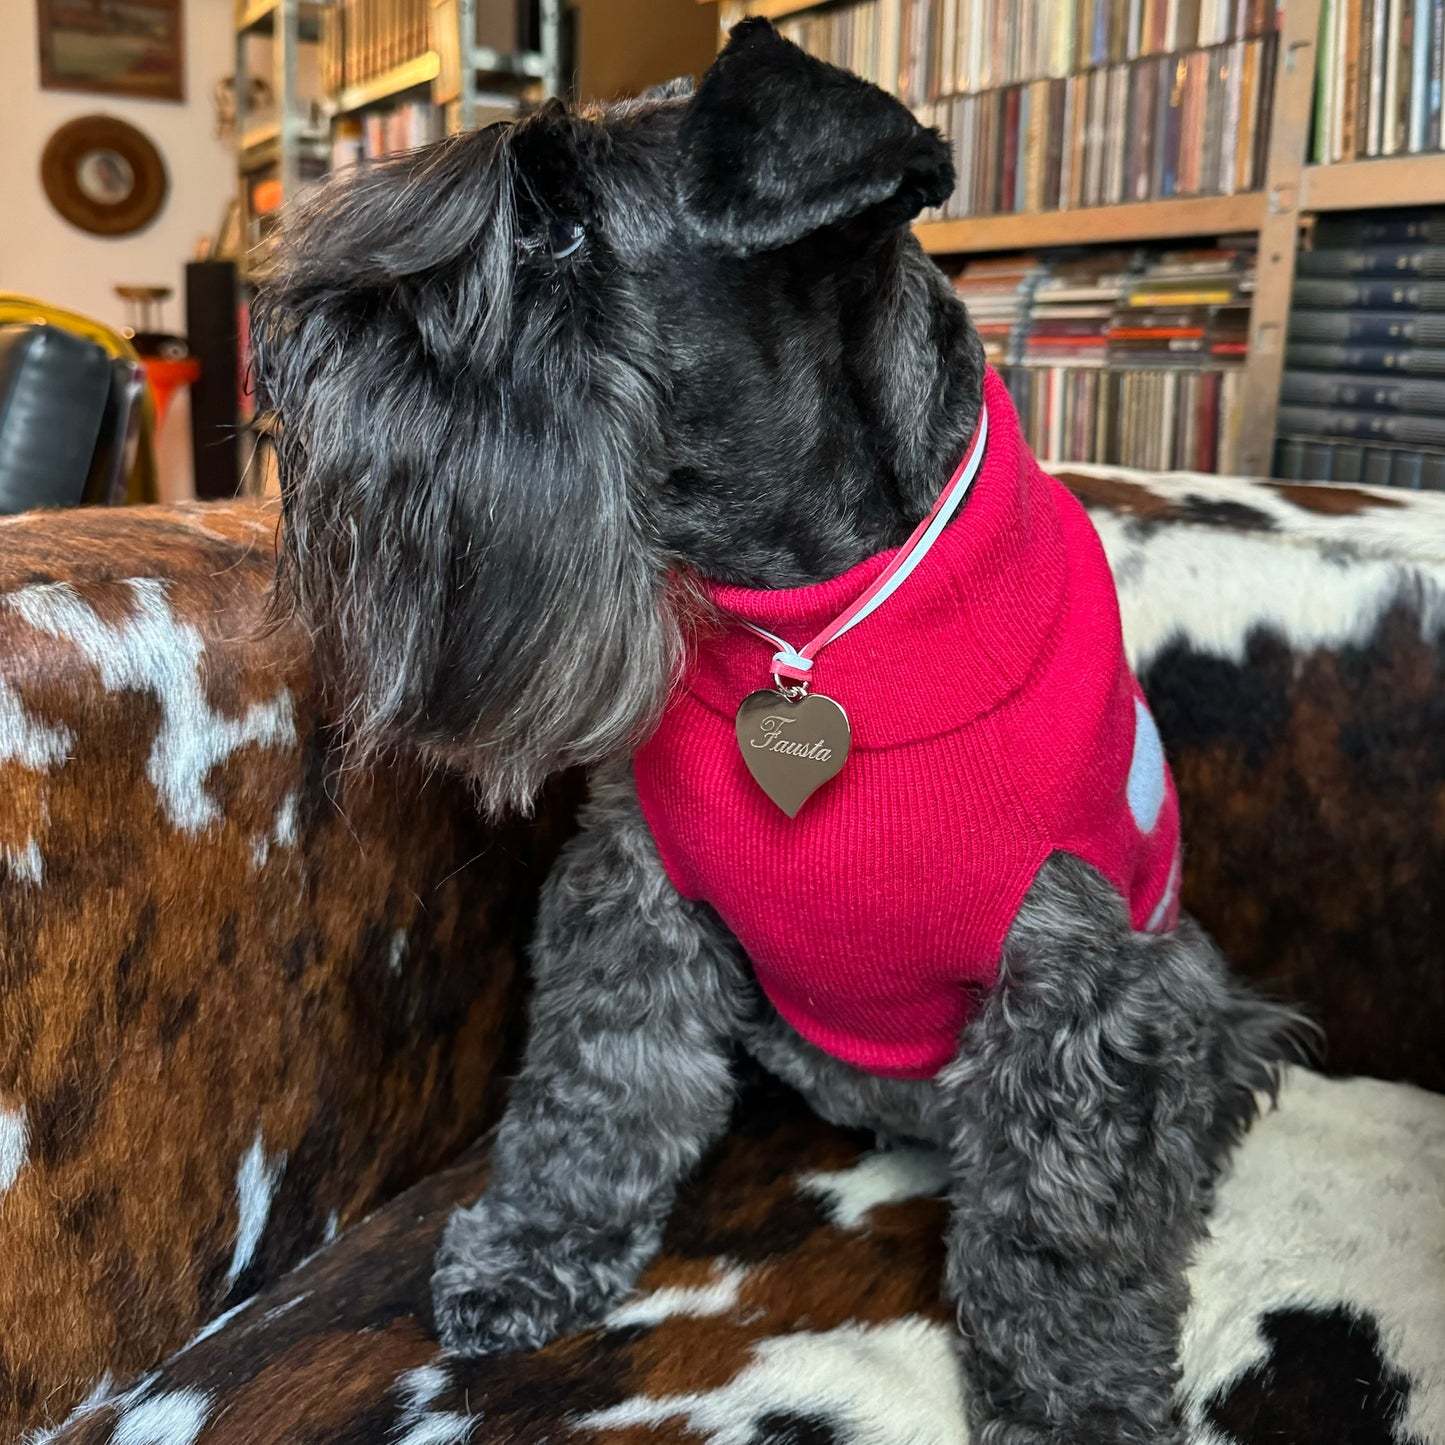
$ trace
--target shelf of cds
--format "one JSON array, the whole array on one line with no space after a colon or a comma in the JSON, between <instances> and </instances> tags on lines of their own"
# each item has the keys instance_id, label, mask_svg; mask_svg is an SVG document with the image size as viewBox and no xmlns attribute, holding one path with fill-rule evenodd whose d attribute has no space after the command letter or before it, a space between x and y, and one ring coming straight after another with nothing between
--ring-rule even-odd
<instances>
[{"instance_id":1,"label":"shelf of cds","mask_svg":"<svg viewBox=\"0 0 1445 1445\"><path fill-rule=\"evenodd\" d=\"M1445 0L1322 0L1314 119L1309 158L1314 164L1347 163L1368 158L1425 155L1439 156L1442 150L1442 104L1445 100Z\"/></svg>"},{"instance_id":2,"label":"shelf of cds","mask_svg":"<svg viewBox=\"0 0 1445 1445\"><path fill-rule=\"evenodd\" d=\"M1265 473L1271 460L1304 150L1309 126L1321 0L1036 0L834 0L773 13L781 32L811 52L876 80L950 141L960 182L950 201L915 226L920 241L951 273L978 274L967 258L1026 251L1047 266L1070 261L1084 248L1124 247L1131 268L1185 264L1168 246L1250 256L1248 284L1228 302L1229 350L1202 355L1194 345L1220 324L1218 316L1157 313L1135 338L1113 323L1116 302L1094 302L1104 313L1060 319L1046 308L1038 326L1066 319L1092 333L1090 345L1054 348L1040 333L1030 354L996 358L1041 453L1056 461L1085 460ZM761 5L727 0L719 9L723 30ZM1178 419L1165 440L1136 430L1150 417Z\"/></svg>"},{"instance_id":3,"label":"shelf of cds","mask_svg":"<svg viewBox=\"0 0 1445 1445\"><path fill-rule=\"evenodd\" d=\"M1249 284L1228 305L1229 352L1199 352L1221 318L1182 309L1149 317L1154 336L1129 337L1121 300L1089 302L1103 312L1067 318L1028 291L1014 341L1033 328L1033 348L994 353L1041 454L1051 458L1231 470L1262 475L1279 465L1275 445L1297 255L1312 216L1370 208L1445 205L1445 0L820 0L723 0L722 33L745 14L768 14L783 33L816 55L861 73L896 94L953 145L959 185L943 209L920 218L915 233L968 293L988 284L989 265L1057 269L1102 246L1123 247L1130 267L1168 267L1190 252L1249 254ZM1085 346L1047 332L1066 321L1091 333ZM1133 429L1150 416L1171 418L1168 439ZM1420 426L1402 421L1393 432L1414 437ZM1288 463L1321 453L1294 447Z\"/></svg>"},{"instance_id":4,"label":"shelf of cds","mask_svg":"<svg viewBox=\"0 0 1445 1445\"><path fill-rule=\"evenodd\" d=\"M1086 209L1247 193L1262 188L1280 18L1274 0L997 0L859 0L806 7L735 3L722 6L725 27L746 13L772 13L781 32L805 49L889 88L953 143L960 184L950 201L929 222ZM1137 219L1160 235L1182 234L1187 209L1175 220L1163 209ZM953 247L962 235L920 230L930 248Z\"/></svg>"},{"instance_id":5,"label":"shelf of cds","mask_svg":"<svg viewBox=\"0 0 1445 1445\"><path fill-rule=\"evenodd\" d=\"M1087 462L1157 469L1238 471L1247 332L1257 270L1253 237L1207 247L1095 249L1062 257L1045 253L982 259L967 263L954 280L991 362L1008 385L1033 450L1044 462Z\"/></svg>"}]
</instances>

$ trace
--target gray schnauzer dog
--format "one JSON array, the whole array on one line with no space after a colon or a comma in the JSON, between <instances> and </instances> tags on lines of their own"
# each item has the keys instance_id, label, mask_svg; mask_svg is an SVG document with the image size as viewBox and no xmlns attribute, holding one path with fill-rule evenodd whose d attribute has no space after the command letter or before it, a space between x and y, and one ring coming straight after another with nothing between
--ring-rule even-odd
<instances>
[{"instance_id":1,"label":"gray schnauzer dog","mask_svg":"<svg viewBox=\"0 0 1445 1445\"><path fill-rule=\"evenodd\" d=\"M449 1221L433 1276L436 1325L446 1346L475 1355L531 1348L596 1321L626 1295L657 1248L679 1184L729 1124L738 1048L799 1089L825 1119L937 1144L952 1160L946 1277L979 1442L1177 1442L1173 1398L1189 1256L1202 1236L1215 1175L1293 1046L1296 1017L1249 994L1189 919L1168 933L1137 932L1117 889L1079 857L1056 851L1037 872L946 1065L925 1078L881 1077L824 1052L781 1018L721 913L674 887L642 808L631 759L661 715L697 628L704 583L782 590L821 584L904 540L931 508L979 423L986 382L982 348L961 304L910 233L909 221L953 188L949 149L885 92L803 54L762 21L746 21L699 84L676 82L631 103L574 109L552 102L532 116L336 176L292 217L276 271L253 308L256 388L277 435L286 519L279 595L311 625L359 745L408 748L469 775L488 810L525 805L549 773L578 764L593 769L582 825L547 883L533 947L529 1039L495 1142L488 1192ZM971 496L949 529L970 527Z\"/></svg>"}]
</instances>

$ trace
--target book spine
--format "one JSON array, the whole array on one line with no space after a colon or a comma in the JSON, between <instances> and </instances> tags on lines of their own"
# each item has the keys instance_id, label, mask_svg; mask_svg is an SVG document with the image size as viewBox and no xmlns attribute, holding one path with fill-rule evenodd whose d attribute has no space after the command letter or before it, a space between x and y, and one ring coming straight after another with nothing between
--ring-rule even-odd
<instances>
[{"instance_id":1,"label":"book spine","mask_svg":"<svg viewBox=\"0 0 1445 1445\"><path fill-rule=\"evenodd\" d=\"M1254 134L1250 189L1263 187L1267 179L1268 150L1273 111L1278 44L1278 34L1270 34L1253 43L1258 46L1257 117Z\"/></svg>"},{"instance_id":2,"label":"book spine","mask_svg":"<svg viewBox=\"0 0 1445 1445\"><path fill-rule=\"evenodd\" d=\"M1416 348L1401 349L1328 343L1290 343L1286 349L1286 367L1293 369L1335 369L1368 372L1384 372L1445 377L1445 350Z\"/></svg>"},{"instance_id":3,"label":"book spine","mask_svg":"<svg viewBox=\"0 0 1445 1445\"><path fill-rule=\"evenodd\" d=\"M1329 163L1337 162L1343 158L1343 125L1347 45L1346 32L1346 17L1349 0L1335 0L1330 9L1332 29L1328 49L1331 71L1329 98L1329 137L1324 161Z\"/></svg>"},{"instance_id":4,"label":"book spine","mask_svg":"<svg viewBox=\"0 0 1445 1445\"><path fill-rule=\"evenodd\" d=\"M1126 200L1142 201L1148 197L1148 179L1151 161L1152 119L1152 104L1148 89L1150 70L1149 66L1137 64L1131 67L1129 109L1127 124L1130 146Z\"/></svg>"},{"instance_id":5,"label":"book spine","mask_svg":"<svg viewBox=\"0 0 1445 1445\"><path fill-rule=\"evenodd\" d=\"M1017 87L1010 87L1004 97L1003 146L1000 204L998 210L1009 213L1017 209L1014 202L1019 164L1019 133L1020 95Z\"/></svg>"},{"instance_id":6,"label":"book spine","mask_svg":"<svg viewBox=\"0 0 1445 1445\"><path fill-rule=\"evenodd\" d=\"M1232 190L1238 192L1249 189L1252 179L1251 161L1254 137L1254 123L1257 105L1256 88L1256 64L1257 48L1252 41L1240 41L1237 46L1239 58L1237 62L1240 78L1239 113L1233 167Z\"/></svg>"},{"instance_id":7,"label":"book spine","mask_svg":"<svg viewBox=\"0 0 1445 1445\"><path fill-rule=\"evenodd\" d=\"M1381 107L1382 112L1380 142L1380 155L1389 157L1397 154L1402 146L1399 123L1400 71L1401 52L1400 47L1403 0L1386 0L1385 68Z\"/></svg>"},{"instance_id":8,"label":"book spine","mask_svg":"<svg viewBox=\"0 0 1445 1445\"><path fill-rule=\"evenodd\" d=\"M1330 158L1331 114L1334 71L1333 60L1333 46L1334 32L1333 9L1335 0L1321 0L1315 78L1315 101L1313 111L1313 129L1311 145L1311 160L1317 164L1327 163Z\"/></svg>"},{"instance_id":9,"label":"book spine","mask_svg":"<svg viewBox=\"0 0 1445 1445\"><path fill-rule=\"evenodd\" d=\"M1352 341L1379 344L1393 343L1402 346L1445 344L1445 326L1438 321L1421 325L1421 319L1407 312L1338 312L1301 310L1291 312L1289 334L1295 341Z\"/></svg>"},{"instance_id":10,"label":"book spine","mask_svg":"<svg viewBox=\"0 0 1445 1445\"><path fill-rule=\"evenodd\" d=\"M1024 85L1024 109L1027 119L1023 134L1024 150L1021 183L1019 189L1018 211L1035 212L1042 208L1042 196L1046 130L1048 118L1046 82L1035 80Z\"/></svg>"},{"instance_id":11,"label":"book spine","mask_svg":"<svg viewBox=\"0 0 1445 1445\"><path fill-rule=\"evenodd\" d=\"M1369 139L1371 123L1370 101L1374 51L1374 15L1378 0L1361 0L1359 53L1358 64L1358 121L1357 154L1378 154L1369 150Z\"/></svg>"},{"instance_id":12,"label":"book spine","mask_svg":"<svg viewBox=\"0 0 1445 1445\"><path fill-rule=\"evenodd\" d=\"M1375 310L1402 309L1436 312L1445 311L1445 283L1437 282L1331 279L1300 278L1296 283L1293 295L1294 305L1302 307L1322 307L1357 306Z\"/></svg>"},{"instance_id":13,"label":"book spine","mask_svg":"<svg viewBox=\"0 0 1445 1445\"><path fill-rule=\"evenodd\" d=\"M1385 77L1388 64L1388 0L1372 0L1371 64L1369 74L1369 103L1366 153L1373 157L1382 154L1384 126L1386 112L1384 92Z\"/></svg>"},{"instance_id":14,"label":"book spine","mask_svg":"<svg viewBox=\"0 0 1445 1445\"><path fill-rule=\"evenodd\" d=\"M1290 405L1280 407L1278 424L1281 431L1297 434L1350 437L1429 446L1445 446L1445 419L1394 413L1362 412L1329 408L1302 407Z\"/></svg>"},{"instance_id":15,"label":"book spine","mask_svg":"<svg viewBox=\"0 0 1445 1445\"><path fill-rule=\"evenodd\" d=\"M1359 154L1360 53L1362 22L1362 0L1345 0L1343 11L1343 33L1344 45L1339 149L1336 160L1354 160Z\"/></svg>"},{"instance_id":16,"label":"book spine","mask_svg":"<svg viewBox=\"0 0 1445 1445\"><path fill-rule=\"evenodd\" d=\"M1317 249L1388 245L1406 247L1422 244L1433 245L1445 244L1445 219L1430 215L1410 217L1391 217L1387 219L1324 217L1315 224L1314 244Z\"/></svg>"},{"instance_id":17,"label":"book spine","mask_svg":"<svg viewBox=\"0 0 1445 1445\"><path fill-rule=\"evenodd\" d=\"M1295 405L1340 406L1361 410L1415 412L1437 416L1445 412L1445 380L1341 374L1323 372L1287 371L1282 381L1281 400Z\"/></svg>"},{"instance_id":18,"label":"book spine","mask_svg":"<svg viewBox=\"0 0 1445 1445\"><path fill-rule=\"evenodd\" d=\"M1232 146L1227 137L1227 106L1229 99L1229 58L1227 49L1222 48L1206 54L1204 58L1207 81L1204 130L1199 176L1199 188L1206 193L1217 194L1227 189L1223 174L1226 157L1232 161Z\"/></svg>"},{"instance_id":19,"label":"book spine","mask_svg":"<svg viewBox=\"0 0 1445 1445\"><path fill-rule=\"evenodd\" d=\"M1220 158L1216 166L1217 178L1214 189L1227 195L1235 191L1242 120L1243 76L1243 40L1233 40L1220 53L1219 83L1221 94Z\"/></svg>"},{"instance_id":20,"label":"book spine","mask_svg":"<svg viewBox=\"0 0 1445 1445\"><path fill-rule=\"evenodd\" d=\"M1297 263L1300 274L1304 276L1418 277L1427 278L1445 277L1445 246L1371 246L1354 249L1320 249L1302 252Z\"/></svg>"},{"instance_id":21,"label":"book spine","mask_svg":"<svg viewBox=\"0 0 1445 1445\"><path fill-rule=\"evenodd\" d=\"M1425 149L1430 75L1430 44L1432 0L1414 0L1411 54L1411 85L1408 148L1410 153L1420 153Z\"/></svg>"},{"instance_id":22,"label":"book spine","mask_svg":"<svg viewBox=\"0 0 1445 1445\"><path fill-rule=\"evenodd\" d=\"M1185 66L1183 60L1171 61L1172 75L1165 111L1163 135L1163 165L1159 195L1166 198L1174 196L1176 192L1180 138L1181 113L1184 101Z\"/></svg>"},{"instance_id":23,"label":"book spine","mask_svg":"<svg viewBox=\"0 0 1445 1445\"><path fill-rule=\"evenodd\" d=\"M941 6L942 18L937 75L936 93L940 97L953 95L957 87L956 73L957 33L959 6L951 0L942 0Z\"/></svg>"},{"instance_id":24,"label":"book spine","mask_svg":"<svg viewBox=\"0 0 1445 1445\"><path fill-rule=\"evenodd\" d=\"M1431 0L1430 69L1425 145L1426 150L1438 150L1441 145L1442 80L1445 80L1445 0Z\"/></svg>"}]
</instances>

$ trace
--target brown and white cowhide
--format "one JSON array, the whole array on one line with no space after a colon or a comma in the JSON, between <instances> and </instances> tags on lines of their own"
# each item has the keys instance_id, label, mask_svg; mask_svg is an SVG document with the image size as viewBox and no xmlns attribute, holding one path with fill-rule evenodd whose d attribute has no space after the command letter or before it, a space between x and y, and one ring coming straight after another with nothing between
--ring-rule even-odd
<instances>
[{"instance_id":1,"label":"brown and white cowhide","mask_svg":"<svg viewBox=\"0 0 1445 1445\"><path fill-rule=\"evenodd\" d=\"M91 1399L48 1445L543 1445L967 1445L962 1387L937 1289L944 1215L941 1162L922 1151L878 1152L814 1120L782 1089L760 1081L746 1099L739 1127L682 1198L659 1260L604 1327L526 1356L479 1362L447 1358L430 1339L427 1281L432 1248L451 1203L475 1193L486 1173L479 1155L430 1178L237 1312L128 1393ZM1211 1238L1194 1267L1181 1402L1194 1445L1445 1445L1445 1098L1405 1085L1328 1079L1296 1070L1280 1102L1247 1139L1221 1192Z\"/></svg>"},{"instance_id":2,"label":"brown and white cowhide","mask_svg":"<svg viewBox=\"0 0 1445 1445\"><path fill-rule=\"evenodd\" d=\"M1445 871L1445 495L1257 482L1188 474L1163 476L1074 467L1060 476L1083 497L1103 540L1117 581L1126 643L1152 707L1179 787L1186 852L1184 898L1238 968L1278 994L1304 1004L1325 1029L1331 1070L1402 1079L1445 1091L1445 969L1441 946Z\"/></svg>"},{"instance_id":3,"label":"brown and white cowhide","mask_svg":"<svg viewBox=\"0 0 1445 1445\"><path fill-rule=\"evenodd\" d=\"M240 505L32 513L0 522L0 1441L59 1417L106 1376L127 1381L159 1361L214 1315L274 1279L329 1237L453 1155L484 1127L497 1100L491 1083L508 1028L515 958L560 829L482 829L462 788L403 769L347 770L318 698L306 637L294 625L263 626L274 557L275 513Z\"/></svg>"},{"instance_id":4,"label":"brown and white cowhide","mask_svg":"<svg viewBox=\"0 0 1445 1445\"><path fill-rule=\"evenodd\" d=\"M679 1205L663 1256L609 1327L522 1358L470 1365L437 1357L430 1330L426 1275L446 1211L481 1188L481 1155L431 1174L488 1116L516 954L540 873L568 822L565 801L539 830L480 831L461 793L402 770L353 776L340 769L299 636L253 634L270 565L269 519L226 508L43 516L0 524L0 1438L58 1421L89 1391L90 1403L56 1438L95 1445L551 1442L878 1445L961 1440L961 1404L936 1291L940 1257L936 1163L918 1154L870 1155L764 1083ZM1178 778L1187 839L1186 898L1240 968L1310 1008L1327 1030L1329 1067L1445 1088L1445 977L1440 948L1445 839L1445 498L1076 469L1066 478L1086 499L1117 573L1125 631ZM1200 1445L1445 1445L1442 1098L1401 1086L1299 1077L1242 1152L1197 1270L1183 1403ZM289 1276L285 1268L412 1180L422 1181ZM205 1335L151 1376L135 1380L208 1319Z\"/></svg>"}]
</instances>

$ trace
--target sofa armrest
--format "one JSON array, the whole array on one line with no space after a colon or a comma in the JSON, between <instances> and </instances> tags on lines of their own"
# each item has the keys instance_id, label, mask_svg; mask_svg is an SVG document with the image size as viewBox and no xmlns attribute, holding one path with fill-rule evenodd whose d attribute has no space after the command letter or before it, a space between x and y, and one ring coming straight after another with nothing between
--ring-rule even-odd
<instances>
[{"instance_id":1,"label":"sofa armrest","mask_svg":"<svg viewBox=\"0 0 1445 1445\"><path fill-rule=\"evenodd\" d=\"M348 769L319 704L304 636L292 625L262 628L274 553L275 514L248 504L38 514L0 522L0 1241L0 1439L44 1412L52 1419L100 1377L137 1374L339 1230L454 1155L489 1123L508 1032L515 963L549 859L570 824L567 800L548 806L538 823L483 827L460 786L405 769Z\"/></svg>"},{"instance_id":2,"label":"sofa armrest","mask_svg":"<svg viewBox=\"0 0 1445 1445\"><path fill-rule=\"evenodd\" d=\"M1325 1030L1327 1067L1445 1089L1445 966L1441 946L1441 880L1445 875L1445 497L1386 489L1270 484L1191 474L1165 475L1073 466L1058 475L1085 500L1115 570L1127 647L1158 722L1179 788L1185 850L1184 903L1218 939L1234 965L1277 995L1301 1002Z\"/></svg>"}]
</instances>

